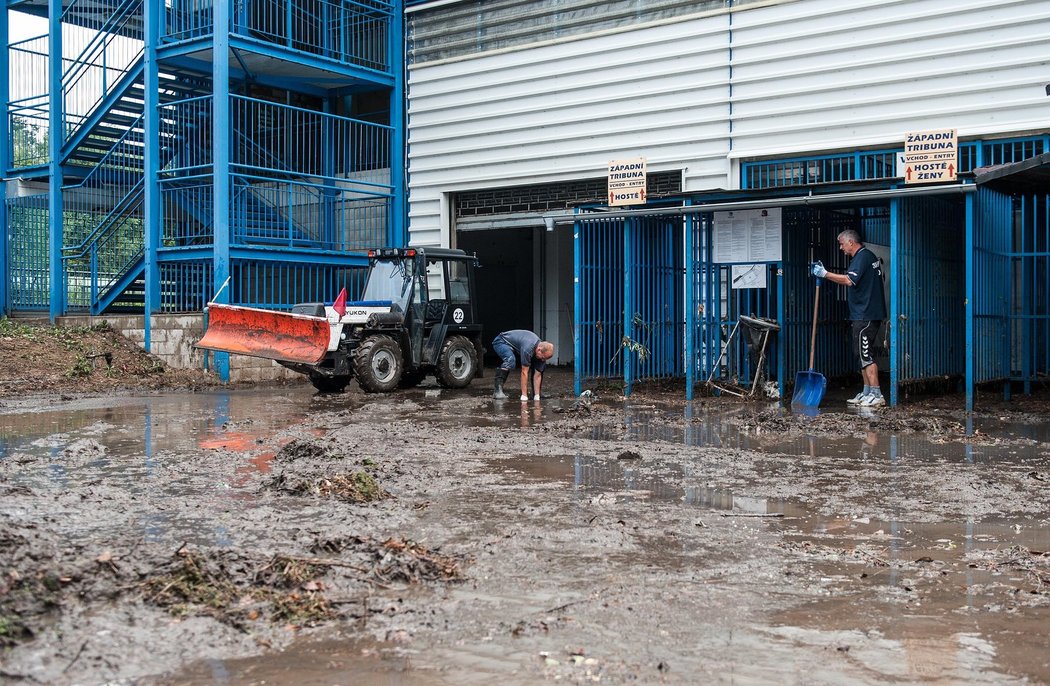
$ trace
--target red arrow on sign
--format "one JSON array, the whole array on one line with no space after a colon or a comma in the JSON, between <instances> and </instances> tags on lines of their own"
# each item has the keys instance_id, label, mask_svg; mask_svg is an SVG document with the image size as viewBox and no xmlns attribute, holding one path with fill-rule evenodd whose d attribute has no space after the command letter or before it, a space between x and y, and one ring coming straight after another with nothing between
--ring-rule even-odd
<instances>
[{"instance_id":1,"label":"red arrow on sign","mask_svg":"<svg viewBox=\"0 0 1050 686\"><path fill-rule=\"evenodd\" d=\"M912 172L912 168L910 166L906 168L906 180L910 180Z\"/></svg>"},{"instance_id":2,"label":"red arrow on sign","mask_svg":"<svg viewBox=\"0 0 1050 686\"><path fill-rule=\"evenodd\" d=\"M948 170L949 176L954 176L955 170L954 172L955 169L953 164L949 164Z\"/></svg>"}]
</instances>

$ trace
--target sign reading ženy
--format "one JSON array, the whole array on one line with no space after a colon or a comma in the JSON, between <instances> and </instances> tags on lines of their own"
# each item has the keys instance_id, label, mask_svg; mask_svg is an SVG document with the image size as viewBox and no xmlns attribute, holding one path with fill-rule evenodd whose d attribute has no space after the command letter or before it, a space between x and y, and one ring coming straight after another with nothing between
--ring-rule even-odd
<instances>
[{"instance_id":1,"label":"sign reading \u017eeny","mask_svg":"<svg viewBox=\"0 0 1050 686\"><path fill-rule=\"evenodd\" d=\"M646 204L646 158L634 158L634 159L618 160L610 161L608 169L608 183L609 205L616 206Z\"/></svg>"},{"instance_id":2,"label":"sign reading \u017eeny","mask_svg":"<svg viewBox=\"0 0 1050 686\"><path fill-rule=\"evenodd\" d=\"M953 129L908 133L905 140L903 156L901 160L900 174L904 177L906 183L923 183L955 181L957 177L958 163L958 148L957 131Z\"/></svg>"}]
</instances>

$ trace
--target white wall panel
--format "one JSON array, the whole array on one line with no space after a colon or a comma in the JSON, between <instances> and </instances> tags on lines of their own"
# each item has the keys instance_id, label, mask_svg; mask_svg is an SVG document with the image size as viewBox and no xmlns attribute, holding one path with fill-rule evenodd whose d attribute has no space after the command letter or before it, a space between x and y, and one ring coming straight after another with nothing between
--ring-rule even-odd
<instances>
[{"instance_id":1,"label":"white wall panel","mask_svg":"<svg viewBox=\"0 0 1050 686\"><path fill-rule=\"evenodd\" d=\"M892 144L901 141L904 132L929 128L958 128L961 136L990 135L1046 128L1050 111L1041 87L1048 79L1045 51L1050 35L1050 3L1045 0L907 0L859 0L847 4L831 0L807 0L744 11L734 16L733 55L733 154L751 156Z\"/></svg>"},{"instance_id":2,"label":"white wall panel","mask_svg":"<svg viewBox=\"0 0 1050 686\"><path fill-rule=\"evenodd\" d=\"M413 243L428 245L448 244L444 199L454 191L600 177L611 158L646 156L650 171L682 170L685 191L735 186L729 159L893 145L909 130L956 127L964 137L1045 130L1050 126L1050 100L1043 89L1050 78L1050 0L770 0L726 13L409 67L410 217Z\"/></svg>"},{"instance_id":3,"label":"white wall panel","mask_svg":"<svg viewBox=\"0 0 1050 686\"><path fill-rule=\"evenodd\" d=\"M421 203L433 208L428 199L461 190L602 177L611 158L645 156L652 172L694 166L702 178L724 178L723 164L728 147L728 17L721 14L686 23L673 23L640 31L631 31L436 64L413 66L409 73L409 157L412 242L419 244L448 244L437 215L423 211Z\"/></svg>"}]
</instances>

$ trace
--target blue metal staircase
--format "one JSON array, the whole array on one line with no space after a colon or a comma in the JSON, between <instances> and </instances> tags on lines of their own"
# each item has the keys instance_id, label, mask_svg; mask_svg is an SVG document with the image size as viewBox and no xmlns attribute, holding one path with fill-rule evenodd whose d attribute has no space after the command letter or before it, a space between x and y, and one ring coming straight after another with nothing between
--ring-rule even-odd
<instances>
[{"instance_id":1,"label":"blue metal staircase","mask_svg":"<svg viewBox=\"0 0 1050 686\"><path fill-rule=\"evenodd\" d=\"M193 0L72 0L64 4L60 20L63 48L61 93L38 92L7 104L8 115L46 147L48 127L61 115L60 154L16 161L14 173L25 179L51 180L51 191L19 206L33 209L34 232L45 222L47 250L29 270L65 280L64 310L98 312L132 308L140 311L146 300L146 275L161 292L161 307L198 306L216 267L244 269L244 288L261 274L273 282L256 290L280 304L325 296L308 289L327 288L348 269L360 269L366 262L362 248L390 242L396 183L389 170L400 128L335 112L365 93L392 89L401 71L390 62L400 0L238 0L225 20L217 17L218 6ZM160 37L155 62L146 61L146 3L156 3ZM212 35L216 26L229 27L228 78L213 83L219 39ZM47 34L16 48L51 69ZM21 0L15 11L48 17L48 0ZM146 252L147 217L160 215L159 241ZM158 111L159 134L146 132L146 108ZM190 289L177 277L182 266L199 283ZM155 184L157 203L146 208L146 184ZM153 170L146 169L148 145L157 151ZM228 152L214 144L222 135L229 135ZM227 200L216 196L215 187L230 189ZM62 211L57 229L54 209Z\"/></svg>"}]
</instances>

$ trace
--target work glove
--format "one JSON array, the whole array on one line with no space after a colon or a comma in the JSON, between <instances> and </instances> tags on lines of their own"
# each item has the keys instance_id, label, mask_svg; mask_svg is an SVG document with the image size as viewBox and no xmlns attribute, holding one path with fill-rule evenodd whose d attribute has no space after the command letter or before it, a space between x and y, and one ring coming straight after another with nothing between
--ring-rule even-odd
<instances>
[{"instance_id":1,"label":"work glove","mask_svg":"<svg viewBox=\"0 0 1050 686\"><path fill-rule=\"evenodd\" d=\"M812 276L819 278L824 278L828 275L828 270L823 266L822 262L818 260L818 261L812 263L810 268Z\"/></svg>"}]
</instances>

